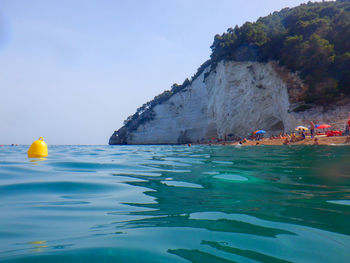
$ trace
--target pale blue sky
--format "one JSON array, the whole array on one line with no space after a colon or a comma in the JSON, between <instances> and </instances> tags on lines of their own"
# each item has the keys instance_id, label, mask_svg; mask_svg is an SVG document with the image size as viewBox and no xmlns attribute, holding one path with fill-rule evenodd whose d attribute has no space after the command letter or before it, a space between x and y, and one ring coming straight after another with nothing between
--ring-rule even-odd
<instances>
[{"instance_id":1,"label":"pale blue sky","mask_svg":"<svg viewBox=\"0 0 350 263\"><path fill-rule=\"evenodd\" d=\"M308 1L296 0L163 0L133 0L127 1L95 0L0 0L0 144L29 144L41 136L50 144L107 144L111 134L122 125L124 119L135 112L136 108L176 83L182 83L186 77L191 77L202 63L209 58L211 45L215 34L224 32L229 27L242 24L286 7L292 7Z\"/></svg>"}]
</instances>

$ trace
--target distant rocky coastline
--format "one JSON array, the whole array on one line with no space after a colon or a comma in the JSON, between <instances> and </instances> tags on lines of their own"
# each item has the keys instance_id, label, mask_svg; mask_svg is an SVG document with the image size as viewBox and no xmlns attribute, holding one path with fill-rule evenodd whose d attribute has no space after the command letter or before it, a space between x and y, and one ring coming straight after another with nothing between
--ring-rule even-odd
<instances>
[{"instance_id":1,"label":"distant rocky coastline","mask_svg":"<svg viewBox=\"0 0 350 263\"><path fill-rule=\"evenodd\" d=\"M230 28L223 35L216 35L212 47L211 58L200 66L197 72L190 80L186 79L182 85L174 84L171 89L164 92L138 108L135 114L127 118L123 127L113 133L109 140L109 144L165 144L208 143L214 139L225 140L245 136L255 130L264 129L268 135L292 131L298 125L308 126L310 121L331 124L334 129L344 130L350 110L350 53L348 49L350 42L350 28L346 25L350 24L350 2L339 0L335 2L309 3L291 9L287 8L260 19L255 23L246 23L241 27Z\"/></svg>"},{"instance_id":2,"label":"distant rocky coastline","mask_svg":"<svg viewBox=\"0 0 350 263\"><path fill-rule=\"evenodd\" d=\"M245 137L249 133L255 130L262 129L266 130L268 135L291 131L298 125L308 125L311 120L321 123L331 123L335 129L344 129L350 108L350 102L344 102L339 105L320 106L312 105L307 105L302 102L298 101L298 97L303 91L303 84L293 73L285 74L283 67L276 71L277 63L239 62L220 62L215 69L204 78L209 69L204 70L202 74L188 86L180 92L170 97L167 101L155 106L152 110L153 118L132 129L125 126L118 130L111 136L109 144L173 144L196 143L207 143L214 138L223 139L233 136ZM292 85L293 93L289 91Z\"/></svg>"}]
</instances>

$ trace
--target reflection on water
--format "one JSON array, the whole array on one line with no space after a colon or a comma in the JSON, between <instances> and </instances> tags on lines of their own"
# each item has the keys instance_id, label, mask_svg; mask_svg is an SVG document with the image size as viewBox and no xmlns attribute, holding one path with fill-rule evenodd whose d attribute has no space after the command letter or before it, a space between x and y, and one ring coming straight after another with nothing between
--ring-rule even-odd
<instances>
[{"instance_id":1,"label":"reflection on water","mask_svg":"<svg viewBox=\"0 0 350 263\"><path fill-rule=\"evenodd\" d=\"M41 158L29 158L29 161L34 165L38 165L40 161L44 161L47 159L43 157Z\"/></svg>"},{"instance_id":2,"label":"reflection on water","mask_svg":"<svg viewBox=\"0 0 350 263\"><path fill-rule=\"evenodd\" d=\"M26 157L26 147L1 147L0 158L0 256L5 262L280 262L350 262L350 176L349 147L296 146L288 147L257 147L159 146L50 146L50 157L33 165Z\"/></svg>"}]
</instances>

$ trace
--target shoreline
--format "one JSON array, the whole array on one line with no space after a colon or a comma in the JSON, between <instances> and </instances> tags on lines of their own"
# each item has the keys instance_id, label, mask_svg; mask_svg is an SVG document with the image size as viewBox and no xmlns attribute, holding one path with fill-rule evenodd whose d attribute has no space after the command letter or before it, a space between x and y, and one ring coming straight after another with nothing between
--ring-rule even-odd
<instances>
[{"instance_id":1,"label":"shoreline","mask_svg":"<svg viewBox=\"0 0 350 263\"><path fill-rule=\"evenodd\" d=\"M318 139L318 145L339 145L350 146L350 143L345 140L347 140L347 136L338 136L330 137L320 136L316 136L314 137ZM285 140L283 139L270 139L266 138L258 141L246 140L248 141L242 144L241 145L243 146L270 145L279 146L283 146ZM308 137L306 139L296 142L288 144L289 145L314 145L314 140L309 137ZM236 143L226 143L226 145L240 145L239 142L234 142ZM256 144L259 143L258 145Z\"/></svg>"}]
</instances>

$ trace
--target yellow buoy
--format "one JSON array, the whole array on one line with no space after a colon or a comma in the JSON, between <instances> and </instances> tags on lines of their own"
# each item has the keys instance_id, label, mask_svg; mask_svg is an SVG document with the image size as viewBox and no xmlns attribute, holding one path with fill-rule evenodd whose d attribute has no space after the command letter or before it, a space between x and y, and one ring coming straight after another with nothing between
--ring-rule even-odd
<instances>
[{"instance_id":1,"label":"yellow buoy","mask_svg":"<svg viewBox=\"0 0 350 263\"><path fill-rule=\"evenodd\" d=\"M31 158L39 158L48 156L47 144L45 143L43 138L41 136L39 139L33 142L28 151L28 157Z\"/></svg>"}]
</instances>

